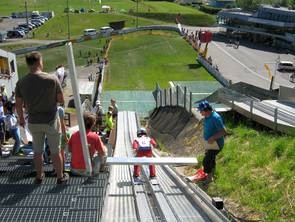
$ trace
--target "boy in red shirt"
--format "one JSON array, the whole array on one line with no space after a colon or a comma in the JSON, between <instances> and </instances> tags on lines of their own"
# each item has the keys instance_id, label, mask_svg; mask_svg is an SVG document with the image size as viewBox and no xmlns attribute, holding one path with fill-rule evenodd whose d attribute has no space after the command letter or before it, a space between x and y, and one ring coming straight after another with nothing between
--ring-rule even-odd
<instances>
[{"instance_id":1,"label":"boy in red shirt","mask_svg":"<svg viewBox=\"0 0 295 222\"><path fill-rule=\"evenodd\" d=\"M90 157L92 161L93 171L94 174L100 172L100 166L104 163L106 155L106 148L103 144L100 138L96 133L91 131L91 130L95 123L96 119L94 115L86 111L83 115L86 132L87 141L89 146L89 151ZM83 154L82 145L80 137L79 130L73 134L68 142L69 153L70 152L72 153L71 170L72 173L77 175L86 176L85 170L86 170Z\"/></svg>"}]
</instances>

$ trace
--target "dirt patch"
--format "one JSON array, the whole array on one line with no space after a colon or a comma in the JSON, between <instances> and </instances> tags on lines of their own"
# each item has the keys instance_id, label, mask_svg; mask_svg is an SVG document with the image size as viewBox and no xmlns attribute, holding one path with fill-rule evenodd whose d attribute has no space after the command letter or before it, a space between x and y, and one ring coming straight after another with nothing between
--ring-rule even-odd
<instances>
[{"instance_id":1,"label":"dirt patch","mask_svg":"<svg viewBox=\"0 0 295 222\"><path fill-rule=\"evenodd\" d=\"M195 157L200 154L204 154L204 149L202 141L203 135L203 124L194 116L189 113L184 109L180 107L174 107L163 107L155 109L150 116L150 119L148 125L152 136L159 142L165 146L165 151L160 151L161 156L168 156ZM244 206L238 204L233 200L225 197L224 201L225 207L229 217L230 217L235 221L261 221L262 216L248 209ZM183 176L189 176L195 173L197 166L182 166L174 168ZM206 187L199 186L206 192ZM201 164L202 160L198 160Z\"/></svg>"},{"instance_id":2,"label":"dirt patch","mask_svg":"<svg viewBox=\"0 0 295 222\"><path fill-rule=\"evenodd\" d=\"M187 156L194 157L201 152L205 151L204 150L202 142L202 124L199 124L199 120L185 110L184 108L170 106L172 107L162 107L155 109L151 115L149 123L149 127L152 135L154 137L162 143L163 143L168 152L173 156Z\"/></svg>"}]
</instances>

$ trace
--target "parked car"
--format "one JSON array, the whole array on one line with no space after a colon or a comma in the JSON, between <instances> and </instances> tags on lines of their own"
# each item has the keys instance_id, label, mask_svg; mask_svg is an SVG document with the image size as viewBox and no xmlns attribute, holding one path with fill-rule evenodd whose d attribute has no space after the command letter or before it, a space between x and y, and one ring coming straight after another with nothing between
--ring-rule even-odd
<instances>
[{"instance_id":1,"label":"parked car","mask_svg":"<svg viewBox=\"0 0 295 222\"><path fill-rule=\"evenodd\" d=\"M14 30L18 30L24 32L25 34L29 32L29 29L28 28L20 27L15 27Z\"/></svg>"},{"instance_id":2,"label":"parked car","mask_svg":"<svg viewBox=\"0 0 295 222\"><path fill-rule=\"evenodd\" d=\"M21 24L19 24L18 27L27 29L31 30L36 26L32 26L32 24L30 23L27 24L25 23Z\"/></svg>"},{"instance_id":3,"label":"parked car","mask_svg":"<svg viewBox=\"0 0 295 222\"><path fill-rule=\"evenodd\" d=\"M39 16L34 18L37 19L41 19L45 21L45 22L48 21L48 18L44 16L40 16L42 15Z\"/></svg>"},{"instance_id":4,"label":"parked car","mask_svg":"<svg viewBox=\"0 0 295 222\"><path fill-rule=\"evenodd\" d=\"M7 36L7 32L1 32L0 30L0 42L4 42L6 40Z\"/></svg>"},{"instance_id":5,"label":"parked car","mask_svg":"<svg viewBox=\"0 0 295 222\"><path fill-rule=\"evenodd\" d=\"M43 24L39 21L33 21L31 20L29 21L37 27L41 26Z\"/></svg>"},{"instance_id":6,"label":"parked car","mask_svg":"<svg viewBox=\"0 0 295 222\"><path fill-rule=\"evenodd\" d=\"M97 30L95 29L91 29L93 28L89 29L85 29L84 32L84 36L92 36L97 34Z\"/></svg>"},{"instance_id":7,"label":"parked car","mask_svg":"<svg viewBox=\"0 0 295 222\"><path fill-rule=\"evenodd\" d=\"M290 77L290 82L295 83L295 72L291 74Z\"/></svg>"},{"instance_id":8,"label":"parked car","mask_svg":"<svg viewBox=\"0 0 295 222\"><path fill-rule=\"evenodd\" d=\"M281 61L278 63L277 70L280 71L287 71L291 72L289 71L294 71L295 69L293 62L289 61Z\"/></svg>"},{"instance_id":9,"label":"parked car","mask_svg":"<svg viewBox=\"0 0 295 222\"><path fill-rule=\"evenodd\" d=\"M45 22L45 20L41 19L31 19L30 22L38 22L42 24L42 26Z\"/></svg>"},{"instance_id":10,"label":"parked car","mask_svg":"<svg viewBox=\"0 0 295 222\"><path fill-rule=\"evenodd\" d=\"M21 31L17 30L8 30L7 33L7 37L10 38L23 38L25 35L25 33Z\"/></svg>"},{"instance_id":11,"label":"parked car","mask_svg":"<svg viewBox=\"0 0 295 222\"><path fill-rule=\"evenodd\" d=\"M100 34L105 37L109 36L111 34L113 30L114 29L108 26L104 26L106 27L101 27L99 31Z\"/></svg>"}]
</instances>

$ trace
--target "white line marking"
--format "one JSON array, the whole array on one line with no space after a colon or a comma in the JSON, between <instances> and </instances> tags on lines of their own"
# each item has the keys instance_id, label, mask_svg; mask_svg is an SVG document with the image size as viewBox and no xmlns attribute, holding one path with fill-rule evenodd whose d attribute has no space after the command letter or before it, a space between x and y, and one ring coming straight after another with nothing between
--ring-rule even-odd
<instances>
[{"instance_id":1,"label":"white line marking","mask_svg":"<svg viewBox=\"0 0 295 222\"><path fill-rule=\"evenodd\" d=\"M253 71L247 66L234 57L229 53L217 44L218 43L212 42L213 44L227 55L232 59L242 66L246 69L251 73L264 80L270 81L268 79L263 77L259 74Z\"/></svg>"}]
</instances>

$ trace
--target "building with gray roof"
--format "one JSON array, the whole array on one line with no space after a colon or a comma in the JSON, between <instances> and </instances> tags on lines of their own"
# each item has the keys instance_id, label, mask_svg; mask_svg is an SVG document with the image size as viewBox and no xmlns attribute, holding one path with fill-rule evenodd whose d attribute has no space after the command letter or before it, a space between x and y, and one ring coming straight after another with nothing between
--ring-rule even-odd
<instances>
[{"instance_id":1,"label":"building with gray roof","mask_svg":"<svg viewBox=\"0 0 295 222\"><path fill-rule=\"evenodd\" d=\"M257 11L253 13L244 12L240 9L221 10L218 14L218 22L219 26L226 28L227 35L237 35L237 34L255 42L263 42L289 49L294 50L295 46L295 10L281 7L276 7L268 5L261 5Z\"/></svg>"}]
</instances>

